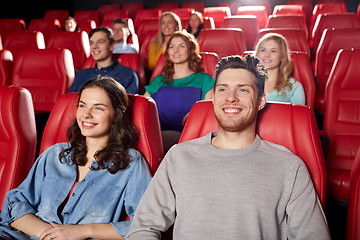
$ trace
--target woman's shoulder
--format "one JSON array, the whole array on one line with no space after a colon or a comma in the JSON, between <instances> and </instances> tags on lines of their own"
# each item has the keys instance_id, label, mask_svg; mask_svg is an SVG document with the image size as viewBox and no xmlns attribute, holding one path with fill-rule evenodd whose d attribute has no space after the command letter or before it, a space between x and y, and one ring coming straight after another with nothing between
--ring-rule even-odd
<instances>
[{"instance_id":1,"label":"woman's shoulder","mask_svg":"<svg viewBox=\"0 0 360 240\"><path fill-rule=\"evenodd\" d=\"M200 72L196 72L198 73L194 73L192 74L194 78L197 77L195 78L208 79L212 79L212 75L211 77L208 73Z\"/></svg>"}]
</instances>

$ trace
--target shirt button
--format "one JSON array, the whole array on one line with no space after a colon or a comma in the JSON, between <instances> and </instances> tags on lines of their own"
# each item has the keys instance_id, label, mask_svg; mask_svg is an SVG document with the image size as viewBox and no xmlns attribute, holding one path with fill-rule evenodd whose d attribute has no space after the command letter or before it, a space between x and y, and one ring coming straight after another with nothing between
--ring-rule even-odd
<instances>
[{"instance_id":1,"label":"shirt button","mask_svg":"<svg viewBox=\"0 0 360 240\"><path fill-rule=\"evenodd\" d=\"M72 196L75 196L75 193L72 193Z\"/></svg>"},{"instance_id":2,"label":"shirt button","mask_svg":"<svg viewBox=\"0 0 360 240\"><path fill-rule=\"evenodd\" d=\"M69 215L69 213L67 212L65 212L64 215Z\"/></svg>"},{"instance_id":3,"label":"shirt button","mask_svg":"<svg viewBox=\"0 0 360 240\"><path fill-rule=\"evenodd\" d=\"M85 182L87 180L83 179L82 182Z\"/></svg>"}]
</instances>

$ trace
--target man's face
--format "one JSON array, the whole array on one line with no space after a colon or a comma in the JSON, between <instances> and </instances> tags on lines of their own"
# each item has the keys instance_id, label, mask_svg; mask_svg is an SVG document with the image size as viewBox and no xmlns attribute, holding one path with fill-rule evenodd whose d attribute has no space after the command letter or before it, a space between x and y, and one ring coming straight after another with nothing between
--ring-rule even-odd
<instances>
[{"instance_id":1,"label":"man's face","mask_svg":"<svg viewBox=\"0 0 360 240\"><path fill-rule=\"evenodd\" d=\"M255 82L255 75L246 69L226 69L220 73L215 89L214 100L214 112L219 125L219 131L232 132L242 132L251 129L255 129L257 113L266 103L265 96L262 96L258 101Z\"/></svg>"},{"instance_id":2,"label":"man's face","mask_svg":"<svg viewBox=\"0 0 360 240\"><path fill-rule=\"evenodd\" d=\"M120 43L124 42L127 38L129 34L129 30L126 28L125 24L119 23L115 23L113 26L113 35L115 42L119 42Z\"/></svg>"},{"instance_id":3,"label":"man's face","mask_svg":"<svg viewBox=\"0 0 360 240\"><path fill-rule=\"evenodd\" d=\"M105 32L99 31L100 32L96 32L91 36L90 41L90 46L91 54L96 61L102 61L112 57L112 51L114 48L114 44L110 44L110 41L107 36Z\"/></svg>"}]
</instances>

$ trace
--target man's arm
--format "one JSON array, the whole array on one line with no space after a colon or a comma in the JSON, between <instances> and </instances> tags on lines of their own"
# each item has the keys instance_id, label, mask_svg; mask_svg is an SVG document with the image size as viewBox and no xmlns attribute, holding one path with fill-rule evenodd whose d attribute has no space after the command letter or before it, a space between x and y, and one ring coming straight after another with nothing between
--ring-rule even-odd
<instances>
[{"instance_id":1,"label":"man's arm","mask_svg":"<svg viewBox=\"0 0 360 240\"><path fill-rule=\"evenodd\" d=\"M126 238L130 240L147 239L147 240L154 239L161 239L161 232L165 232L174 222L175 218L175 194L174 194L171 182L171 177L169 173L169 164L166 157L162 162L141 200L138 206L128 234Z\"/></svg>"}]
</instances>

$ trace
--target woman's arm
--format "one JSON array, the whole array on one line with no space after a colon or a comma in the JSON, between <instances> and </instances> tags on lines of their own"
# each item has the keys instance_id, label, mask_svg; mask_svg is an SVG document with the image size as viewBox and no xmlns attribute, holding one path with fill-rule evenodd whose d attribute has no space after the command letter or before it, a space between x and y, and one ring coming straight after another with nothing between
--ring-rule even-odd
<instances>
[{"instance_id":1,"label":"woman's arm","mask_svg":"<svg viewBox=\"0 0 360 240\"><path fill-rule=\"evenodd\" d=\"M122 240L126 238L120 236L114 229L114 227L110 224L104 224L98 223L94 224L74 225L64 224L66 225L60 225L53 223L49 223L51 224L51 228L43 232L39 238L39 240L47 240L47 235L53 239L72 239L77 240L91 238L101 239L105 240L110 239L118 239Z\"/></svg>"},{"instance_id":2,"label":"woman's arm","mask_svg":"<svg viewBox=\"0 0 360 240\"><path fill-rule=\"evenodd\" d=\"M51 225L43 221L32 214L28 214L15 220L10 224L12 227L17 229L29 235L36 237L40 237L42 233L48 229L52 228Z\"/></svg>"}]
</instances>

